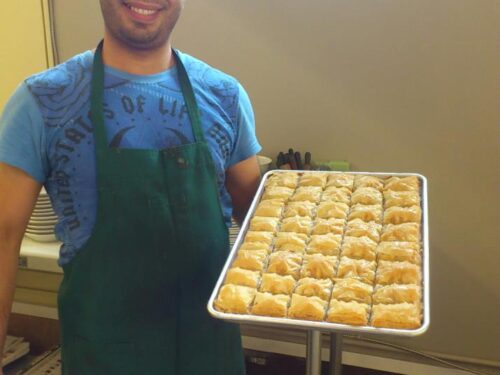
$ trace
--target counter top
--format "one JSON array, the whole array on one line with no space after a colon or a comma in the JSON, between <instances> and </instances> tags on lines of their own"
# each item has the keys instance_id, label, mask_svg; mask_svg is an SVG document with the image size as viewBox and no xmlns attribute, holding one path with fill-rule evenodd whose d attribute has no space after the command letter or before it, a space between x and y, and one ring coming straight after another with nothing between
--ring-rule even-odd
<instances>
[{"instance_id":1,"label":"counter top","mask_svg":"<svg viewBox=\"0 0 500 375\"><path fill-rule=\"evenodd\" d=\"M62 269L58 266L57 262L59 255L59 251L61 244L60 242L36 242L24 236L21 246L19 262L19 266L23 268L52 272L62 273Z\"/></svg>"}]
</instances>

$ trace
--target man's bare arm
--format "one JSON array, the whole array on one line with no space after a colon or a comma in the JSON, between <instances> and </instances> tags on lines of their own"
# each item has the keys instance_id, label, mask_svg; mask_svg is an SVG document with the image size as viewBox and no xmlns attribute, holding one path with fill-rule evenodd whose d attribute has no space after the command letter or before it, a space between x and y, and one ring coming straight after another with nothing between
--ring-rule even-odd
<instances>
[{"instance_id":1,"label":"man's bare arm","mask_svg":"<svg viewBox=\"0 0 500 375\"><path fill-rule=\"evenodd\" d=\"M10 313L15 286L15 280L17 269L19 251L24 232L39 193L41 185L27 174L19 169L0 163L0 358L3 351L7 329L8 320ZM0 365L0 374L2 373Z\"/></svg>"},{"instance_id":2,"label":"man's bare arm","mask_svg":"<svg viewBox=\"0 0 500 375\"><path fill-rule=\"evenodd\" d=\"M233 207L233 216L240 225L242 222L251 204L253 198L257 190L260 180L260 171L256 155L251 157L236 164L227 169L226 174L226 187L232 199Z\"/></svg>"}]
</instances>

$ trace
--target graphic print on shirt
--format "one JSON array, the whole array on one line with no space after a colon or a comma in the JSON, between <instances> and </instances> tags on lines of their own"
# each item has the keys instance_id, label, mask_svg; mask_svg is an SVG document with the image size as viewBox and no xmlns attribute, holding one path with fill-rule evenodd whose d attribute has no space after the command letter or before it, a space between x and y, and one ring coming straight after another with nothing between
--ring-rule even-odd
<instances>
[{"instance_id":1,"label":"graphic print on shirt","mask_svg":"<svg viewBox=\"0 0 500 375\"><path fill-rule=\"evenodd\" d=\"M60 264L67 262L90 235L95 218L96 202L95 167L95 155L90 108L91 55L84 54L56 68L27 80L26 84L37 103L44 120L47 152L50 168L46 186L60 220L56 228L57 235L63 242ZM171 72L153 80L136 80L107 68L103 108L110 147L156 149L169 148L192 142L193 136L188 113L175 75ZM204 133L213 156L225 221L230 223L231 211L231 199L224 186L226 166L233 153L237 135L236 125L238 98L238 88L235 82L221 78L220 72L215 73L203 63L193 62L188 64L198 102Z\"/></svg>"}]
</instances>

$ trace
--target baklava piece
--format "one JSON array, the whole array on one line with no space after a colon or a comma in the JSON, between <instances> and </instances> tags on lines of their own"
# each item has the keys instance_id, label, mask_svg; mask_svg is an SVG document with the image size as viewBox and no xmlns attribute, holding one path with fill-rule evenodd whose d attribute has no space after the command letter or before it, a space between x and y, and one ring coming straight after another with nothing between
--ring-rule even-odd
<instances>
[{"instance_id":1,"label":"baklava piece","mask_svg":"<svg viewBox=\"0 0 500 375\"><path fill-rule=\"evenodd\" d=\"M368 318L370 309L370 305L359 303L354 301L348 302L331 299L329 309L327 313L327 322L347 324L359 326L368 325Z\"/></svg>"},{"instance_id":2,"label":"baklava piece","mask_svg":"<svg viewBox=\"0 0 500 375\"><path fill-rule=\"evenodd\" d=\"M382 179L378 177L372 176L361 175L357 175L355 178L354 183L354 190L365 187L369 187L374 188L380 191L384 188L384 183Z\"/></svg>"},{"instance_id":3,"label":"baklava piece","mask_svg":"<svg viewBox=\"0 0 500 375\"><path fill-rule=\"evenodd\" d=\"M356 219L360 219L366 222L374 221L375 223L380 223L382 219L382 205L366 205L358 204L351 207L351 211L348 217L349 221Z\"/></svg>"},{"instance_id":4,"label":"baklava piece","mask_svg":"<svg viewBox=\"0 0 500 375\"><path fill-rule=\"evenodd\" d=\"M379 243L380 237L380 233L382 228L381 224L374 222L366 222L360 219L355 219L349 222L348 220L345 235L347 236L358 237L362 237L364 236L368 237L374 241Z\"/></svg>"},{"instance_id":5,"label":"baklava piece","mask_svg":"<svg viewBox=\"0 0 500 375\"><path fill-rule=\"evenodd\" d=\"M344 256L340 260L337 273L337 278L353 278L361 281L368 284L373 284L375 277L376 262L362 259L354 259Z\"/></svg>"},{"instance_id":6,"label":"baklava piece","mask_svg":"<svg viewBox=\"0 0 500 375\"><path fill-rule=\"evenodd\" d=\"M279 220L279 218L263 217L258 216L254 216L251 220L250 225L250 230L252 231L256 231L275 232L278 226Z\"/></svg>"},{"instance_id":7,"label":"baklava piece","mask_svg":"<svg viewBox=\"0 0 500 375\"><path fill-rule=\"evenodd\" d=\"M245 242L262 243L269 245L271 244L274 237L274 233L272 232L256 231L248 231L246 234L245 238Z\"/></svg>"},{"instance_id":8,"label":"baklava piece","mask_svg":"<svg viewBox=\"0 0 500 375\"><path fill-rule=\"evenodd\" d=\"M407 303L387 305L383 304L373 305L372 310L371 320L370 324L376 327L387 328L410 329L415 329L421 326L421 312L420 307L421 306Z\"/></svg>"},{"instance_id":9,"label":"baklava piece","mask_svg":"<svg viewBox=\"0 0 500 375\"><path fill-rule=\"evenodd\" d=\"M260 272L248 270L237 267L232 267L234 268L229 269L226 276L225 284L232 284L256 288L259 282L260 278Z\"/></svg>"},{"instance_id":10,"label":"baklava piece","mask_svg":"<svg viewBox=\"0 0 500 375\"><path fill-rule=\"evenodd\" d=\"M339 202L327 201L329 202L323 202L319 204L317 211L317 217L327 219L332 218L345 219L349 210L349 206L347 204Z\"/></svg>"},{"instance_id":11,"label":"baklava piece","mask_svg":"<svg viewBox=\"0 0 500 375\"><path fill-rule=\"evenodd\" d=\"M298 174L294 172L284 172L282 173L276 173L270 176L266 181L265 186L268 187L274 186L285 187L292 189L296 189L298 182Z\"/></svg>"},{"instance_id":12,"label":"baklava piece","mask_svg":"<svg viewBox=\"0 0 500 375\"><path fill-rule=\"evenodd\" d=\"M263 293L257 292L255 298L251 311L253 315L269 316L274 317L286 317L288 304L290 300L290 297L286 295L275 295L268 293Z\"/></svg>"},{"instance_id":13,"label":"baklava piece","mask_svg":"<svg viewBox=\"0 0 500 375\"><path fill-rule=\"evenodd\" d=\"M304 173L300 179L299 182L299 186L314 186L324 188L326 184L328 175L321 173Z\"/></svg>"},{"instance_id":14,"label":"baklava piece","mask_svg":"<svg viewBox=\"0 0 500 375\"><path fill-rule=\"evenodd\" d=\"M386 180L384 190L401 191L414 191L419 192L419 181L418 177L414 176L408 176L406 177L392 177Z\"/></svg>"},{"instance_id":15,"label":"baklava piece","mask_svg":"<svg viewBox=\"0 0 500 375\"><path fill-rule=\"evenodd\" d=\"M346 302L355 301L360 303L371 304L371 296L373 292L373 287L358 280L350 278L345 279L337 279L333 288L332 298Z\"/></svg>"},{"instance_id":16,"label":"baklava piece","mask_svg":"<svg viewBox=\"0 0 500 375\"><path fill-rule=\"evenodd\" d=\"M315 235L328 234L330 233L335 234L342 235L344 230L345 220L343 219L335 219L337 218L325 219L319 218L314 222L311 234Z\"/></svg>"},{"instance_id":17,"label":"baklava piece","mask_svg":"<svg viewBox=\"0 0 500 375\"><path fill-rule=\"evenodd\" d=\"M294 217L288 217L283 220L280 227L280 232L289 232L300 233L308 235L310 233L311 229L313 223L311 217L292 216Z\"/></svg>"},{"instance_id":18,"label":"baklava piece","mask_svg":"<svg viewBox=\"0 0 500 375\"><path fill-rule=\"evenodd\" d=\"M393 224L388 224L382 228L381 241L391 241L414 242L420 242L420 223L404 223L395 225Z\"/></svg>"},{"instance_id":19,"label":"baklava piece","mask_svg":"<svg viewBox=\"0 0 500 375\"><path fill-rule=\"evenodd\" d=\"M419 266L408 262L392 262L379 260L376 275L376 284L384 285L395 284L413 284L420 285L421 281L421 271Z\"/></svg>"},{"instance_id":20,"label":"baklava piece","mask_svg":"<svg viewBox=\"0 0 500 375\"><path fill-rule=\"evenodd\" d=\"M290 198L294 191L294 189L282 186L268 186L264 191L262 198L262 200L277 199L277 200L286 201Z\"/></svg>"},{"instance_id":21,"label":"baklava piece","mask_svg":"<svg viewBox=\"0 0 500 375\"><path fill-rule=\"evenodd\" d=\"M300 271L302 261L302 257L296 253L284 251L278 251L270 255L269 264L267 272L272 273L276 273L280 275L290 275L296 279L298 279Z\"/></svg>"},{"instance_id":22,"label":"baklava piece","mask_svg":"<svg viewBox=\"0 0 500 375\"><path fill-rule=\"evenodd\" d=\"M295 191L295 193L291 196L290 200L293 202L302 201L306 201L314 203L317 203L320 199L322 191L322 187L312 186L301 186L303 187L298 187Z\"/></svg>"},{"instance_id":23,"label":"baklava piece","mask_svg":"<svg viewBox=\"0 0 500 375\"><path fill-rule=\"evenodd\" d=\"M245 314L249 313L249 308L256 294L256 290L250 287L228 284L220 287L219 295L214 303L216 310L228 313L232 313Z\"/></svg>"},{"instance_id":24,"label":"baklava piece","mask_svg":"<svg viewBox=\"0 0 500 375\"><path fill-rule=\"evenodd\" d=\"M327 183L327 187L347 188L348 189L352 191L353 190L354 176L355 175L341 174L330 174L328 177Z\"/></svg>"},{"instance_id":25,"label":"baklava piece","mask_svg":"<svg viewBox=\"0 0 500 375\"><path fill-rule=\"evenodd\" d=\"M267 244L262 242L246 242L246 241L240 246L239 250L245 250L254 251L258 250L260 251L264 251L268 254L271 250L271 246Z\"/></svg>"},{"instance_id":26,"label":"baklava piece","mask_svg":"<svg viewBox=\"0 0 500 375\"><path fill-rule=\"evenodd\" d=\"M303 319L308 320L321 321L324 319L327 302L318 297L308 297L293 293L290 306L288 313L288 318Z\"/></svg>"},{"instance_id":27,"label":"baklava piece","mask_svg":"<svg viewBox=\"0 0 500 375\"><path fill-rule=\"evenodd\" d=\"M410 242L399 242L382 242L378 244L377 250L377 254L378 260L393 261L397 261L401 262L406 261L414 264L421 265L421 258L420 251L418 243Z\"/></svg>"},{"instance_id":28,"label":"baklava piece","mask_svg":"<svg viewBox=\"0 0 500 375\"><path fill-rule=\"evenodd\" d=\"M382 193L378 189L371 187L361 187L354 191L351 197L351 204L377 205L381 205L383 200Z\"/></svg>"},{"instance_id":29,"label":"baklava piece","mask_svg":"<svg viewBox=\"0 0 500 375\"><path fill-rule=\"evenodd\" d=\"M333 284L332 280L326 279L303 278L299 280L299 281L295 289L295 293L303 296L310 297L318 297L325 301L329 300Z\"/></svg>"},{"instance_id":30,"label":"baklava piece","mask_svg":"<svg viewBox=\"0 0 500 375\"><path fill-rule=\"evenodd\" d=\"M411 222L416 223L420 223L422 214L420 206L402 207L393 206L384 211L384 224L398 224Z\"/></svg>"},{"instance_id":31,"label":"baklava piece","mask_svg":"<svg viewBox=\"0 0 500 375\"><path fill-rule=\"evenodd\" d=\"M296 281L292 276L288 275L284 276L273 273L265 273L262 275L262 279L259 291L264 292L275 294L281 294L290 295L294 289Z\"/></svg>"},{"instance_id":32,"label":"baklava piece","mask_svg":"<svg viewBox=\"0 0 500 375\"><path fill-rule=\"evenodd\" d=\"M280 251L286 251L297 252L301 253L305 252L306 247L306 243L308 236L302 233L286 232L278 232L275 241L275 250Z\"/></svg>"},{"instance_id":33,"label":"baklava piece","mask_svg":"<svg viewBox=\"0 0 500 375\"><path fill-rule=\"evenodd\" d=\"M346 256L350 258L357 259L365 259L371 261L376 260L376 251L377 243L368 237L354 237L346 236L343 243L341 252L342 256Z\"/></svg>"},{"instance_id":34,"label":"baklava piece","mask_svg":"<svg viewBox=\"0 0 500 375\"><path fill-rule=\"evenodd\" d=\"M238 250L237 256L232 265L232 267L237 267L253 271L262 271L264 267L265 260L267 256L267 251L263 250Z\"/></svg>"},{"instance_id":35,"label":"baklava piece","mask_svg":"<svg viewBox=\"0 0 500 375\"><path fill-rule=\"evenodd\" d=\"M315 204L307 201L302 202L291 202L286 205L284 211L283 215L285 218L298 216L305 217L309 217L309 218L313 217L315 212L316 206Z\"/></svg>"},{"instance_id":36,"label":"baklava piece","mask_svg":"<svg viewBox=\"0 0 500 375\"><path fill-rule=\"evenodd\" d=\"M394 285L380 286L376 286L372 299L374 304L396 304L405 302L407 303L411 303L416 305L420 304L422 296L421 291L421 287L417 285L404 285L392 284Z\"/></svg>"},{"instance_id":37,"label":"baklava piece","mask_svg":"<svg viewBox=\"0 0 500 375\"><path fill-rule=\"evenodd\" d=\"M350 204L351 198L351 191L348 189L344 187L345 188L327 187L329 188L326 188L321 197L321 201L330 201L339 202L347 204Z\"/></svg>"},{"instance_id":38,"label":"baklava piece","mask_svg":"<svg viewBox=\"0 0 500 375\"><path fill-rule=\"evenodd\" d=\"M384 207L387 208L395 206L403 207L420 206L420 197L418 191L393 191L389 190L384 192Z\"/></svg>"},{"instance_id":39,"label":"baklava piece","mask_svg":"<svg viewBox=\"0 0 500 375\"><path fill-rule=\"evenodd\" d=\"M264 200L259 203L253 216L270 217L280 217L282 210L284 206L284 201L277 199L271 199L267 200Z\"/></svg>"},{"instance_id":40,"label":"baklava piece","mask_svg":"<svg viewBox=\"0 0 500 375\"><path fill-rule=\"evenodd\" d=\"M338 255L342 238L342 236L340 235L329 233L330 234L318 235L312 235L309 243L307 248L307 252L311 254L314 253L319 253L325 255Z\"/></svg>"},{"instance_id":41,"label":"baklava piece","mask_svg":"<svg viewBox=\"0 0 500 375\"><path fill-rule=\"evenodd\" d=\"M337 262L337 257L333 256L325 256L321 254L313 254L309 255L304 255L303 262L301 272L301 277L310 277L318 279L333 279L335 273Z\"/></svg>"}]
</instances>

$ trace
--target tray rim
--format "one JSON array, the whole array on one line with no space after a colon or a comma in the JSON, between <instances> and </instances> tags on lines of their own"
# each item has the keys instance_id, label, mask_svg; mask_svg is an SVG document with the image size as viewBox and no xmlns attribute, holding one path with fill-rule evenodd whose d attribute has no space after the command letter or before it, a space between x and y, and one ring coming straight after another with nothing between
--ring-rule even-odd
<instances>
[{"instance_id":1,"label":"tray rim","mask_svg":"<svg viewBox=\"0 0 500 375\"><path fill-rule=\"evenodd\" d=\"M242 224L238 235L229 253L207 304L207 309L211 316L215 318L235 323L245 323L276 327L291 328L310 330L316 330L325 332L359 334L359 333L407 337L419 336L427 331L430 325L430 301L429 248L427 178L423 175L418 173L384 172L319 171L301 170L269 170L263 175L255 196ZM363 175L382 177L400 177L417 176L421 181L422 239L422 267L423 317L422 324L419 328L411 330L390 328L380 328L368 326L354 326L345 324L333 323L323 321L319 322L286 318L281 318L229 313L217 311L213 306L216 298L224 280L227 272L235 257L240 244L249 228L249 223L261 198L265 187L265 183L270 176L277 173L291 173L289 172L305 173Z\"/></svg>"}]
</instances>

